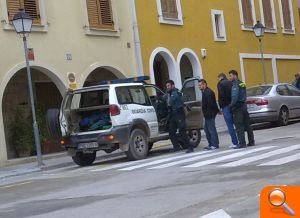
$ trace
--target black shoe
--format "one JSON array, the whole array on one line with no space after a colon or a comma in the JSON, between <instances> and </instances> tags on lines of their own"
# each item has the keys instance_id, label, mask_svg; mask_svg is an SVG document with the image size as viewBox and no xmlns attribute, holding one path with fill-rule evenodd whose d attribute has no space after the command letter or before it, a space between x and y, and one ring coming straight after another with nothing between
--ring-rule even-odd
<instances>
[{"instance_id":1,"label":"black shoe","mask_svg":"<svg viewBox=\"0 0 300 218\"><path fill-rule=\"evenodd\" d=\"M194 150L189 148L186 152L186 153L190 153L194 152Z\"/></svg>"},{"instance_id":2,"label":"black shoe","mask_svg":"<svg viewBox=\"0 0 300 218\"><path fill-rule=\"evenodd\" d=\"M255 146L255 143L249 143L248 142L247 147L250 147Z\"/></svg>"},{"instance_id":3,"label":"black shoe","mask_svg":"<svg viewBox=\"0 0 300 218\"><path fill-rule=\"evenodd\" d=\"M177 152L178 152L182 149L179 148L173 148L173 150L172 148L170 152L172 153Z\"/></svg>"},{"instance_id":4,"label":"black shoe","mask_svg":"<svg viewBox=\"0 0 300 218\"><path fill-rule=\"evenodd\" d=\"M245 143L244 145L240 145L239 148L246 148L247 146Z\"/></svg>"}]
</instances>

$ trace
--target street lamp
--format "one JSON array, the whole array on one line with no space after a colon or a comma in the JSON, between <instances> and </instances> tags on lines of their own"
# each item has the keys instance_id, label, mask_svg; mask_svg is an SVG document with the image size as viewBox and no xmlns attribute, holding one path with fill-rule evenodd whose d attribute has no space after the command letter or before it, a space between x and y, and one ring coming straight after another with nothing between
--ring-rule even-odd
<instances>
[{"instance_id":1,"label":"street lamp","mask_svg":"<svg viewBox=\"0 0 300 218\"><path fill-rule=\"evenodd\" d=\"M27 36L31 31L32 24L33 20L28 13L27 13L23 10L22 10L14 16L12 22L14 27L16 31L23 39L25 55L26 64L28 81L30 98L32 114L35 143L36 148L37 156L38 167L42 167L43 163L42 161L41 146L38 125L36 119L36 115L34 101L32 83L31 73L29 63L28 57Z\"/></svg>"},{"instance_id":2,"label":"street lamp","mask_svg":"<svg viewBox=\"0 0 300 218\"><path fill-rule=\"evenodd\" d=\"M259 40L260 47L261 59L262 66L263 70L264 83L266 84L267 82L267 78L265 66L264 60L263 49L262 43L262 39L264 35L265 30L265 26L259 21L257 21L257 22L254 26L253 28L255 35Z\"/></svg>"}]
</instances>

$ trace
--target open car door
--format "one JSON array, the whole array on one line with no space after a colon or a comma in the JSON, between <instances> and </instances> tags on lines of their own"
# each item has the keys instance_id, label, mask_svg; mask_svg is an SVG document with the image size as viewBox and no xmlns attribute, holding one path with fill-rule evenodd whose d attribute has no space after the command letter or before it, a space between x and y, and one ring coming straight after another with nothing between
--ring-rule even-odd
<instances>
[{"instance_id":1,"label":"open car door","mask_svg":"<svg viewBox=\"0 0 300 218\"><path fill-rule=\"evenodd\" d=\"M181 91L183 95L183 99L185 104L189 110L186 119L187 130L203 129L203 123L202 102L202 93L198 86L199 80L198 78L190 78L186 80L185 80Z\"/></svg>"}]
</instances>

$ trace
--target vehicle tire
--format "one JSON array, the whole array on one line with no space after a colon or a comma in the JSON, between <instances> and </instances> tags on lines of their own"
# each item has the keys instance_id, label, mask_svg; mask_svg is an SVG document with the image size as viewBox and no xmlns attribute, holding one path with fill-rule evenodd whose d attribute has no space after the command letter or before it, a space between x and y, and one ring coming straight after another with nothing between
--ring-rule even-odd
<instances>
[{"instance_id":1,"label":"vehicle tire","mask_svg":"<svg viewBox=\"0 0 300 218\"><path fill-rule=\"evenodd\" d=\"M139 129L134 129L131 133L129 143L129 150L126 152L125 152L129 160L138 160L146 158L148 154L148 140L146 134L143 130Z\"/></svg>"},{"instance_id":2,"label":"vehicle tire","mask_svg":"<svg viewBox=\"0 0 300 218\"><path fill-rule=\"evenodd\" d=\"M200 143L201 139L201 130L199 129L195 129L193 130L189 130L187 131L187 135L189 139L190 142L194 148L198 147ZM179 142L180 146L184 149L188 149L187 148L182 142L182 141L179 140Z\"/></svg>"},{"instance_id":3,"label":"vehicle tire","mask_svg":"<svg viewBox=\"0 0 300 218\"><path fill-rule=\"evenodd\" d=\"M152 150L154 143L152 142L150 143L148 143L148 151Z\"/></svg>"},{"instance_id":4,"label":"vehicle tire","mask_svg":"<svg viewBox=\"0 0 300 218\"><path fill-rule=\"evenodd\" d=\"M62 138L62 136L59 119L59 110L57 109L49 109L47 112L46 117L46 121L49 134L52 140L56 141L54 142L59 142Z\"/></svg>"},{"instance_id":5,"label":"vehicle tire","mask_svg":"<svg viewBox=\"0 0 300 218\"><path fill-rule=\"evenodd\" d=\"M288 108L284 107L283 106L280 110L277 123L278 126L284 126L288 125L289 121L289 112Z\"/></svg>"},{"instance_id":6,"label":"vehicle tire","mask_svg":"<svg viewBox=\"0 0 300 218\"><path fill-rule=\"evenodd\" d=\"M76 155L72 157L72 158L74 162L75 163L80 166L88 166L92 165L93 161L94 162L96 158L96 152L90 153L84 154L86 153L80 152L76 152Z\"/></svg>"},{"instance_id":7,"label":"vehicle tire","mask_svg":"<svg viewBox=\"0 0 300 218\"><path fill-rule=\"evenodd\" d=\"M188 132L188 136L190 140L190 142L194 148L198 147L201 141L201 130L199 129L194 129L196 130L191 130Z\"/></svg>"}]
</instances>

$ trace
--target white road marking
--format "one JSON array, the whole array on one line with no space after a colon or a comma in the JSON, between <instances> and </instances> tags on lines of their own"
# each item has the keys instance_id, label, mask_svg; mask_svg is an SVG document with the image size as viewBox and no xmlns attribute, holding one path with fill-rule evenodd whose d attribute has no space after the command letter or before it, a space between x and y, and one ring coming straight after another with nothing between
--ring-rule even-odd
<instances>
[{"instance_id":1,"label":"white road marking","mask_svg":"<svg viewBox=\"0 0 300 218\"><path fill-rule=\"evenodd\" d=\"M300 160L300 153L296 153L298 154L291 155L286 157L271 161L258 165L260 166L277 166L292 162L298 160Z\"/></svg>"},{"instance_id":2,"label":"white road marking","mask_svg":"<svg viewBox=\"0 0 300 218\"><path fill-rule=\"evenodd\" d=\"M216 211L206 215L199 217L202 218L230 218L232 217L228 214L222 209L217 211Z\"/></svg>"},{"instance_id":3,"label":"white road marking","mask_svg":"<svg viewBox=\"0 0 300 218\"><path fill-rule=\"evenodd\" d=\"M124 171L128 171L145 167L162 163L165 163L173 160L177 160L178 159L191 157L200 155L212 152L213 151L200 151L202 152L198 152L186 154L169 158L160 159L160 160L153 161L143 164L137 165L130 167L119 169L120 170Z\"/></svg>"},{"instance_id":4,"label":"white road marking","mask_svg":"<svg viewBox=\"0 0 300 218\"><path fill-rule=\"evenodd\" d=\"M198 160L203 159L214 156L218 155L223 154L229 153L235 151L233 150L228 150L224 151L218 152L202 155L203 156L198 156L190 158L177 161L165 164L154 167L148 168L149 169L161 169L166 168L177 165Z\"/></svg>"},{"instance_id":5,"label":"white road marking","mask_svg":"<svg viewBox=\"0 0 300 218\"><path fill-rule=\"evenodd\" d=\"M240 152L225 156L209 160L195 163L190 165L184 166L184 168L194 168L204 166L215 163L230 159L231 159L243 156L249 154L254 153L259 151L263 151L274 147L272 146L265 146L267 147L263 147L249 150L245 150Z\"/></svg>"},{"instance_id":6,"label":"white road marking","mask_svg":"<svg viewBox=\"0 0 300 218\"><path fill-rule=\"evenodd\" d=\"M114 165L106 166L106 167L102 165L100 166L103 168L94 169L90 171L92 172L96 172L109 170L114 169L120 168L128 166L135 165L141 163L149 162L149 160L155 160L160 159L163 157L161 156L158 157L145 159L143 160L127 162ZM178 154L173 154L169 155L164 155L163 158L170 157L178 157Z\"/></svg>"},{"instance_id":7,"label":"white road marking","mask_svg":"<svg viewBox=\"0 0 300 218\"><path fill-rule=\"evenodd\" d=\"M234 167L243 165L249 163L264 159L268 158L272 156L279 155L285 153L287 153L291 151L296 150L300 148L300 144L296 145L295 145L287 147L280 149L279 149L260 155L247 158L232 162L219 166L222 167Z\"/></svg>"}]
</instances>

